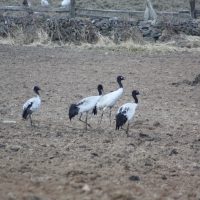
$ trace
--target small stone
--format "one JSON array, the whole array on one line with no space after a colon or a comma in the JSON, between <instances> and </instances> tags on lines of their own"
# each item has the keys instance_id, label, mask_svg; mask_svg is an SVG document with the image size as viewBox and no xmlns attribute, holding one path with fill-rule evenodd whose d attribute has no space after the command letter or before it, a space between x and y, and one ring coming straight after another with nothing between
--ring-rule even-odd
<instances>
[{"instance_id":1,"label":"small stone","mask_svg":"<svg viewBox=\"0 0 200 200\"><path fill-rule=\"evenodd\" d=\"M134 176L130 176L129 179L131 181L140 181L140 180L139 176L138 176L132 175Z\"/></svg>"},{"instance_id":2,"label":"small stone","mask_svg":"<svg viewBox=\"0 0 200 200\"><path fill-rule=\"evenodd\" d=\"M170 156L179 154L177 153L179 152L175 149L172 149L172 150L169 155Z\"/></svg>"},{"instance_id":3,"label":"small stone","mask_svg":"<svg viewBox=\"0 0 200 200\"><path fill-rule=\"evenodd\" d=\"M83 191L86 192L90 192L91 189L90 188L88 184L85 184L82 188Z\"/></svg>"},{"instance_id":4,"label":"small stone","mask_svg":"<svg viewBox=\"0 0 200 200\"><path fill-rule=\"evenodd\" d=\"M160 177L164 180L168 180L167 179L166 175L162 175L162 177Z\"/></svg>"},{"instance_id":5,"label":"small stone","mask_svg":"<svg viewBox=\"0 0 200 200\"><path fill-rule=\"evenodd\" d=\"M153 166L151 159L146 159L145 162L145 166Z\"/></svg>"},{"instance_id":6,"label":"small stone","mask_svg":"<svg viewBox=\"0 0 200 200\"><path fill-rule=\"evenodd\" d=\"M4 144L0 144L0 148L5 149L6 145Z\"/></svg>"},{"instance_id":7,"label":"small stone","mask_svg":"<svg viewBox=\"0 0 200 200\"><path fill-rule=\"evenodd\" d=\"M161 125L160 122L157 121L153 123L153 126L158 127Z\"/></svg>"},{"instance_id":8,"label":"small stone","mask_svg":"<svg viewBox=\"0 0 200 200\"><path fill-rule=\"evenodd\" d=\"M107 139L106 139L102 142L105 143L111 143L111 140Z\"/></svg>"},{"instance_id":9,"label":"small stone","mask_svg":"<svg viewBox=\"0 0 200 200\"><path fill-rule=\"evenodd\" d=\"M11 192L9 192L7 196L8 196L8 200L16 200L16 199L15 195Z\"/></svg>"},{"instance_id":10,"label":"small stone","mask_svg":"<svg viewBox=\"0 0 200 200\"><path fill-rule=\"evenodd\" d=\"M126 164L124 167L125 170L130 170L131 167Z\"/></svg>"},{"instance_id":11,"label":"small stone","mask_svg":"<svg viewBox=\"0 0 200 200\"><path fill-rule=\"evenodd\" d=\"M171 137L174 135L170 133L165 134Z\"/></svg>"},{"instance_id":12,"label":"small stone","mask_svg":"<svg viewBox=\"0 0 200 200\"><path fill-rule=\"evenodd\" d=\"M96 153L94 152L90 154L94 157L98 157L99 155Z\"/></svg>"},{"instance_id":13,"label":"small stone","mask_svg":"<svg viewBox=\"0 0 200 200\"><path fill-rule=\"evenodd\" d=\"M16 145L17 146L10 146L10 150L14 151L15 152L19 151L21 147Z\"/></svg>"},{"instance_id":14,"label":"small stone","mask_svg":"<svg viewBox=\"0 0 200 200\"><path fill-rule=\"evenodd\" d=\"M86 149L88 147L85 145L80 145L79 148Z\"/></svg>"},{"instance_id":15,"label":"small stone","mask_svg":"<svg viewBox=\"0 0 200 200\"><path fill-rule=\"evenodd\" d=\"M26 195L28 196L24 196L23 199L24 200L43 200L41 198L35 195Z\"/></svg>"},{"instance_id":16,"label":"small stone","mask_svg":"<svg viewBox=\"0 0 200 200\"><path fill-rule=\"evenodd\" d=\"M56 137L63 137L63 134L61 132L57 132L56 135Z\"/></svg>"},{"instance_id":17,"label":"small stone","mask_svg":"<svg viewBox=\"0 0 200 200\"><path fill-rule=\"evenodd\" d=\"M127 144L130 146L134 146L132 147L136 146L132 143Z\"/></svg>"},{"instance_id":18,"label":"small stone","mask_svg":"<svg viewBox=\"0 0 200 200\"><path fill-rule=\"evenodd\" d=\"M147 134L141 133L138 135L143 138L147 137L145 138L147 138L151 137Z\"/></svg>"}]
</instances>

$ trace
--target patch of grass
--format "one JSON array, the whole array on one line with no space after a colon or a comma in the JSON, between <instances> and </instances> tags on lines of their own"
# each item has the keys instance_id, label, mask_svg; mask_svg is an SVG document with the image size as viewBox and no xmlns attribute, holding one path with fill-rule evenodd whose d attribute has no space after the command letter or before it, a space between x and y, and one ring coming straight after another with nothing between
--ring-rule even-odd
<instances>
[{"instance_id":1,"label":"patch of grass","mask_svg":"<svg viewBox=\"0 0 200 200\"><path fill-rule=\"evenodd\" d=\"M194 36L180 35L176 35L172 37L170 41L164 42L150 42L144 41L139 34L135 33L134 36L127 40L122 42L116 43L114 37L110 37L102 36L99 32L98 36L98 40L95 44L93 43L89 43L83 42L78 45L71 43L64 43L61 41L56 42L52 42L48 34L42 29L36 30L35 34L31 35L19 27L15 27L15 30L12 31L12 35L8 34L7 38L0 38L0 44L18 45L41 46L52 48L56 47L77 48L84 48L91 49L95 48L108 50L113 51L119 51L138 52L142 53L143 52L147 52L151 54L158 53L163 53L179 51L200 51L200 37Z\"/></svg>"},{"instance_id":2,"label":"patch of grass","mask_svg":"<svg viewBox=\"0 0 200 200\"><path fill-rule=\"evenodd\" d=\"M11 38L9 34L6 38L0 37L0 44L3 44L14 45L15 43L12 37Z\"/></svg>"},{"instance_id":3,"label":"patch of grass","mask_svg":"<svg viewBox=\"0 0 200 200\"><path fill-rule=\"evenodd\" d=\"M188 48L188 46L180 46L176 45L176 41L174 40L172 40L168 42L157 42L157 43L142 41L132 40L128 40L124 42L122 42L118 44L114 43L110 38L106 37L104 37L100 35L99 38L98 42L95 44L82 43L82 45L78 47L81 48L86 48L91 49L96 48L113 51L120 51L137 52L142 53L142 52L146 53L155 54L163 54L173 52L196 51L200 51L200 49L199 47L193 48ZM194 38L193 39L195 42L197 39L196 37L195 41ZM199 37L199 41L200 43L200 39Z\"/></svg>"},{"instance_id":4,"label":"patch of grass","mask_svg":"<svg viewBox=\"0 0 200 200\"><path fill-rule=\"evenodd\" d=\"M36 44L40 45L44 45L46 44L50 45L51 44L51 40L49 39L49 35L46 33L48 32L46 32L42 29L38 29L36 32L36 38L34 40L33 44L38 45Z\"/></svg>"},{"instance_id":5,"label":"patch of grass","mask_svg":"<svg viewBox=\"0 0 200 200\"><path fill-rule=\"evenodd\" d=\"M185 39L190 43L192 48L200 48L200 37L196 36L187 36L189 35L185 36Z\"/></svg>"},{"instance_id":6,"label":"patch of grass","mask_svg":"<svg viewBox=\"0 0 200 200\"><path fill-rule=\"evenodd\" d=\"M0 37L0 44L20 45L31 45L29 44L38 45L44 45L48 44L48 46L51 42L47 33L42 29L38 29L35 34L29 33L23 30L22 27L18 27L16 26L12 33L9 33L8 32L7 37Z\"/></svg>"}]
</instances>

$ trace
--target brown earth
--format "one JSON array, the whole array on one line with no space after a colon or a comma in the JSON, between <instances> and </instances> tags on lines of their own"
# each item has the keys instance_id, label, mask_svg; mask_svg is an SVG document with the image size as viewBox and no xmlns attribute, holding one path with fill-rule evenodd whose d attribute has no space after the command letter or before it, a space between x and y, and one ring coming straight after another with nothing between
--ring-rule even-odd
<instances>
[{"instance_id":1,"label":"brown earth","mask_svg":"<svg viewBox=\"0 0 200 200\"><path fill-rule=\"evenodd\" d=\"M94 200L100 199L104 200L161 199L200 199L200 123L199 119L200 111L200 85L192 86L186 84L183 80L192 80L199 73L200 53L196 52L168 53L159 55L143 53L116 52L99 49L64 48L21 47L0 45L0 171L0 200L7 200L21 199L26 200L65 200L69 199ZM124 94L114 108L112 117L113 121L110 127L107 112L102 124L98 126L99 113L97 117L91 116L89 120L92 126L88 131L84 131L84 125L75 118L70 124L68 117L68 110L70 103L75 102L86 96L97 94L96 88L98 83L102 83L106 92L114 90L118 87L115 80L120 73L126 77L124 83ZM132 100L130 93L134 89L140 90L139 104L134 121L130 129L130 137L127 137L123 130L115 131L114 115L119 105ZM25 100L33 95L31 89L37 83L42 89L42 103L41 110L32 117L37 123L35 128L30 127L29 123L21 120L21 108ZM5 123L7 120L13 120L17 123ZM183 81L183 84L172 84Z\"/></svg>"}]
</instances>

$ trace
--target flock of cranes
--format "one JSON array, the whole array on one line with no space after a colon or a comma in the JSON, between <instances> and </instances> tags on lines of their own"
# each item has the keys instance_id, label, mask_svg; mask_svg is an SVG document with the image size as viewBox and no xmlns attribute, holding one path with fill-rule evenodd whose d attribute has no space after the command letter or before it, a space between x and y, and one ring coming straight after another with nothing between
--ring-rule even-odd
<instances>
[{"instance_id":1,"label":"flock of cranes","mask_svg":"<svg viewBox=\"0 0 200 200\"><path fill-rule=\"evenodd\" d=\"M76 115L80 115L79 120L85 124L85 128L87 131L88 126L91 127L89 123L88 122L88 114L92 114L97 115L97 113L100 109L102 112L101 117L99 123L101 123L105 110L108 109L110 110L109 115L110 125L111 123L111 111L113 107L123 94L123 88L122 81L126 79L122 76L118 76L117 78L117 82L119 86L120 87L116 90L106 94L104 94L103 86L100 83L97 88L98 92L98 96L91 96L84 98L76 103L71 104L69 110L69 116L70 122ZM124 104L119 108L116 114L116 130L118 130L124 127L122 126L126 124L127 121L127 126L126 133L128 136L129 128L129 124L133 118L138 104L138 100L137 95L139 95L139 91L135 90L132 91L132 96L134 100L134 101ZM35 112L40 108L41 102L40 94L39 93L40 89L37 85L33 89L36 94L36 96L26 101L23 106L23 111L22 115L23 119L30 119L31 126L33 124L31 116ZM86 116L85 121L81 119L84 112Z\"/></svg>"},{"instance_id":2,"label":"flock of cranes","mask_svg":"<svg viewBox=\"0 0 200 200\"><path fill-rule=\"evenodd\" d=\"M62 0L61 4L59 4L63 7L69 7L71 2L71 0ZM50 4L48 0L41 0L41 6L46 7L50 6ZM30 7L31 7L31 1L29 0L23 0L22 4L25 6Z\"/></svg>"}]
</instances>

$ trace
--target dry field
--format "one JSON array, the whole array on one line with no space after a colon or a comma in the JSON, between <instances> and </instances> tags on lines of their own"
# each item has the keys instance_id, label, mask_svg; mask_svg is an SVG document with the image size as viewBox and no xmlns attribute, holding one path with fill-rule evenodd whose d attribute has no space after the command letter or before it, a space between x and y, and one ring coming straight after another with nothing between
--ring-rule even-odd
<instances>
[{"instance_id":1,"label":"dry field","mask_svg":"<svg viewBox=\"0 0 200 200\"><path fill-rule=\"evenodd\" d=\"M96 0L76 0L77 6L83 8L88 8L107 9L120 9L139 10L144 10L145 8L145 0ZM179 10L189 9L189 0L152 0L155 9L160 10L166 10L170 11ZM1 0L0 5L20 5L22 1L22 0ZM59 5L62 0L49 0L53 6L59 6ZM40 4L40 0L29 0L31 1L33 5L38 5ZM200 9L200 2L196 0L197 7Z\"/></svg>"},{"instance_id":2,"label":"dry field","mask_svg":"<svg viewBox=\"0 0 200 200\"><path fill-rule=\"evenodd\" d=\"M107 51L103 49L65 48L24 47L4 45L0 45L0 130L0 200L70 200L74 199L89 200L99 199L106 200L130 200L137 199L146 200L185 199L196 200L200 199L200 102L200 86L190 86L186 84L174 85L173 83L180 82L184 80L192 80L199 72L200 52L181 52L160 54L134 53L123 51ZM92 126L88 131L83 131L83 124L78 122L77 118L70 123L67 114L70 103L75 102L83 97L96 94L96 85L102 83L106 92L117 89L117 85L115 79L120 73L126 77L124 83L124 95L113 109L112 126L108 122L108 115L105 115L102 125L98 125L99 113L97 117L91 116L89 120ZM139 106L133 123L130 129L130 137L127 137L123 130L115 131L115 125L114 116L118 106L128 101L132 100L130 94L133 89L138 89L141 94L139 98ZM21 119L21 108L24 101L33 95L31 89L37 83L42 89L42 106L40 112L33 117L38 126L33 128L29 124ZM7 119L17 123L5 123Z\"/></svg>"}]
</instances>

